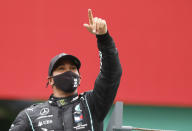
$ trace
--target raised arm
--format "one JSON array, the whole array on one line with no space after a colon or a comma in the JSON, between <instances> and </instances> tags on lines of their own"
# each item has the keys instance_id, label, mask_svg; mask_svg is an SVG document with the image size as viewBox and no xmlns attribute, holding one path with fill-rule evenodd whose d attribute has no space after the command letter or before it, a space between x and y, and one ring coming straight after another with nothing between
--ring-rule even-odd
<instances>
[{"instance_id":1,"label":"raised arm","mask_svg":"<svg viewBox=\"0 0 192 131\"><path fill-rule=\"evenodd\" d=\"M93 116L94 114L98 121L102 121L104 119L110 108L113 103L114 99L116 95L122 73L122 69L120 63L118 55L118 52L115 46L115 44L112 38L107 30L107 25L105 20L95 17L94 19L91 10L88 11L89 15L89 26L87 23L85 27L92 33L96 35L99 52L100 60L100 72L95 82L94 88L92 92L87 94L88 102Z\"/></svg>"}]
</instances>

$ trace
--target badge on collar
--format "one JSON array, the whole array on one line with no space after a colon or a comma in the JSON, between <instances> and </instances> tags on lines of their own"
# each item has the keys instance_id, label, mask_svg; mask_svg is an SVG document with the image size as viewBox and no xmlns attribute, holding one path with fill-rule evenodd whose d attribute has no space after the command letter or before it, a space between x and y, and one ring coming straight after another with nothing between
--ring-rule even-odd
<instances>
[{"instance_id":1,"label":"badge on collar","mask_svg":"<svg viewBox=\"0 0 192 131\"><path fill-rule=\"evenodd\" d=\"M77 104L74 109L75 109L74 114L74 119L75 123L78 123L82 121L83 119L83 115L82 111L80 107L80 104Z\"/></svg>"},{"instance_id":2,"label":"badge on collar","mask_svg":"<svg viewBox=\"0 0 192 131\"><path fill-rule=\"evenodd\" d=\"M65 100L63 99L59 100L59 101L62 106L66 104Z\"/></svg>"},{"instance_id":3,"label":"badge on collar","mask_svg":"<svg viewBox=\"0 0 192 131\"><path fill-rule=\"evenodd\" d=\"M80 104L79 104L75 106L75 111L78 112L82 112L82 110L80 108Z\"/></svg>"}]
</instances>

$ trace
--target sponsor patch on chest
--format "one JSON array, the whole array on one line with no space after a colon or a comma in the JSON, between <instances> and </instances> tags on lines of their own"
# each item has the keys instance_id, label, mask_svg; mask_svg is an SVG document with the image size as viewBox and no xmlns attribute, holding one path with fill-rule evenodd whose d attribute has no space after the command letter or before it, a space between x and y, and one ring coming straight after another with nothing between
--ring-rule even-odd
<instances>
[{"instance_id":1,"label":"sponsor patch on chest","mask_svg":"<svg viewBox=\"0 0 192 131\"><path fill-rule=\"evenodd\" d=\"M46 125L54 123L53 122L53 120L42 120L44 121L39 121L38 124L39 127L43 126L41 125Z\"/></svg>"},{"instance_id":2,"label":"sponsor patch on chest","mask_svg":"<svg viewBox=\"0 0 192 131\"><path fill-rule=\"evenodd\" d=\"M75 128L77 130L83 129L88 125L86 124L79 124L76 126L72 128Z\"/></svg>"}]
</instances>

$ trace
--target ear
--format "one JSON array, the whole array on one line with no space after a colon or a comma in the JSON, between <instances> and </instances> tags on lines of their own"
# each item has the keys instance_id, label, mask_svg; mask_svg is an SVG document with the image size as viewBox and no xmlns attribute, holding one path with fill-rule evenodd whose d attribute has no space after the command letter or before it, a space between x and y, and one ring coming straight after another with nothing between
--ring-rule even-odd
<instances>
[{"instance_id":1,"label":"ear","mask_svg":"<svg viewBox=\"0 0 192 131\"><path fill-rule=\"evenodd\" d=\"M79 81L79 86L81 82L81 75L79 75L80 80Z\"/></svg>"},{"instance_id":2,"label":"ear","mask_svg":"<svg viewBox=\"0 0 192 131\"><path fill-rule=\"evenodd\" d=\"M53 86L54 83L53 78L48 78L48 81L49 85Z\"/></svg>"}]
</instances>

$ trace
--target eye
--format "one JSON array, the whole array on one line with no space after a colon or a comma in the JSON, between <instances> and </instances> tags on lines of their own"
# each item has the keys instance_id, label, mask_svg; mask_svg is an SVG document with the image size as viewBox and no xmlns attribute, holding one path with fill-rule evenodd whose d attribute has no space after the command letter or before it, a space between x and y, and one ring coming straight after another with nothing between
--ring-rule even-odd
<instances>
[{"instance_id":1,"label":"eye","mask_svg":"<svg viewBox=\"0 0 192 131\"><path fill-rule=\"evenodd\" d=\"M65 68L63 67L59 67L58 70L65 70Z\"/></svg>"}]
</instances>

